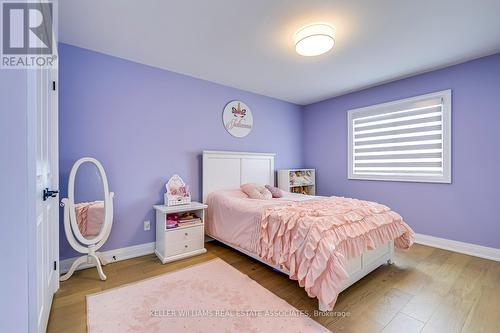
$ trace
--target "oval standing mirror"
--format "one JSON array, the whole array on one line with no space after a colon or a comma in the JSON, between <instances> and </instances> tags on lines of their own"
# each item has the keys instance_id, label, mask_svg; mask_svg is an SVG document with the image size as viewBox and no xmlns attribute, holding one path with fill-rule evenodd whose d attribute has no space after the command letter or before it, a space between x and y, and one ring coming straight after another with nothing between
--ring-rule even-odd
<instances>
[{"instance_id":1,"label":"oval standing mirror","mask_svg":"<svg viewBox=\"0 0 500 333\"><path fill-rule=\"evenodd\" d=\"M93 158L86 157L76 161L70 172L68 184L68 198L61 199L64 207L64 223L65 233L69 243L76 251L87 254L75 260L68 272L59 279L62 281L67 280L71 276L78 266L84 263L94 263L102 280L106 279L101 266L106 264L106 260L103 258L102 254L97 251L105 242L109 236L111 229L113 217L113 192L109 192L109 188L105 171L100 162Z\"/></svg>"},{"instance_id":2,"label":"oval standing mirror","mask_svg":"<svg viewBox=\"0 0 500 333\"><path fill-rule=\"evenodd\" d=\"M77 226L79 231L84 238L88 240L95 241L103 229L105 217L105 192L101 175L97 166L93 163L89 162L85 162L80 165L75 175L74 194L74 203Z\"/></svg>"}]
</instances>

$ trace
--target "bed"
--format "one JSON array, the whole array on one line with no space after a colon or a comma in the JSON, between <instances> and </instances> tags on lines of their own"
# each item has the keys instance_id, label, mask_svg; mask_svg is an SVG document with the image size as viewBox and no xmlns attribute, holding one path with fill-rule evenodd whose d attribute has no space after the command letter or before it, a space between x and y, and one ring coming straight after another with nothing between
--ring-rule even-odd
<instances>
[{"instance_id":1,"label":"bed","mask_svg":"<svg viewBox=\"0 0 500 333\"><path fill-rule=\"evenodd\" d=\"M208 236L261 262L279 271L289 275L303 284L303 280L294 277L290 272L296 270L275 258L278 251L271 244L266 251L265 232L262 225L264 211L270 222L274 212L277 217L291 210L316 205L335 204L335 200L344 200L344 198L333 199L322 197L307 196L288 193L281 199L263 200L248 199L239 189L240 185L247 183L254 183L274 186L274 162L275 154L213 151L203 151L203 202L208 204L206 224L206 232ZM343 275L341 285L334 290L337 294L344 290L381 265L394 262L394 240L391 239L382 244L378 244L356 256L350 258L342 264ZM310 297L318 297L319 309L322 311L331 310L335 301L326 303L323 300L332 298L320 297L322 293L312 291L306 288ZM408 226L409 232L409 238L413 235ZM407 243L411 244L411 239L405 239ZM402 240L396 239L398 246ZM279 248L283 248L282 243Z\"/></svg>"}]
</instances>

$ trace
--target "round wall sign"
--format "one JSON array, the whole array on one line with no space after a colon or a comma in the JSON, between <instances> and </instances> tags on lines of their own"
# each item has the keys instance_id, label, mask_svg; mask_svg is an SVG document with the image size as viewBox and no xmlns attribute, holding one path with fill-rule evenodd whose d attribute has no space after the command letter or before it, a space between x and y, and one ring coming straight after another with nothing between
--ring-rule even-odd
<instances>
[{"instance_id":1,"label":"round wall sign","mask_svg":"<svg viewBox=\"0 0 500 333\"><path fill-rule=\"evenodd\" d=\"M248 135L251 131L253 126L253 117L251 111L246 104L240 101L230 101L225 107L223 113L223 123L225 128L232 136L237 137L244 137Z\"/></svg>"}]
</instances>

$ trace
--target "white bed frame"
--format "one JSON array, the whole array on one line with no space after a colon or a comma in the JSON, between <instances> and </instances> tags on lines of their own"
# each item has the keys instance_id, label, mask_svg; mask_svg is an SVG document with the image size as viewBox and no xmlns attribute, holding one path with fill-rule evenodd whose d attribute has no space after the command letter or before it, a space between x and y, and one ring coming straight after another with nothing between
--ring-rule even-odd
<instances>
[{"instance_id":1,"label":"white bed frame","mask_svg":"<svg viewBox=\"0 0 500 333\"><path fill-rule=\"evenodd\" d=\"M275 154L267 153L232 152L220 151L203 151L203 203L206 203L206 198L211 192L224 189L230 189L239 188L241 184L248 183L268 184L274 186L275 180L274 162ZM392 241L350 260L347 265L347 270L349 274L349 278L345 281L341 291L347 288L381 265L388 263L393 263L394 253L394 246ZM217 240L281 272L287 274L280 267L271 264L265 261L256 254L238 247L216 237L208 234L212 238ZM319 310L325 311L326 307L319 302Z\"/></svg>"}]
</instances>

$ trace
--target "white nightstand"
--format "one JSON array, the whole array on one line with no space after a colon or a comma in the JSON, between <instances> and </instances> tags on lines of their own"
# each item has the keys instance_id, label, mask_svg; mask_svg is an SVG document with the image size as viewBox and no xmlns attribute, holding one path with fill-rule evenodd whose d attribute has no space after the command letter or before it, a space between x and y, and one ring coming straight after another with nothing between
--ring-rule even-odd
<instances>
[{"instance_id":1,"label":"white nightstand","mask_svg":"<svg viewBox=\"0 0 500 333\"><path fill-rule=\"evenodd\" d=\"M209 206L196 202L192 202L189 204L174 206L157 205L153 206L156 211L156 245L155 252L157 256L163 264L207 252L204 246L204 233L205 209ZM181 213L182 212L192 212L196 215L201 218L202 224L183 226L171 229L166 229L166 215L173 213Z\"/></svg>"}]
</instances>

